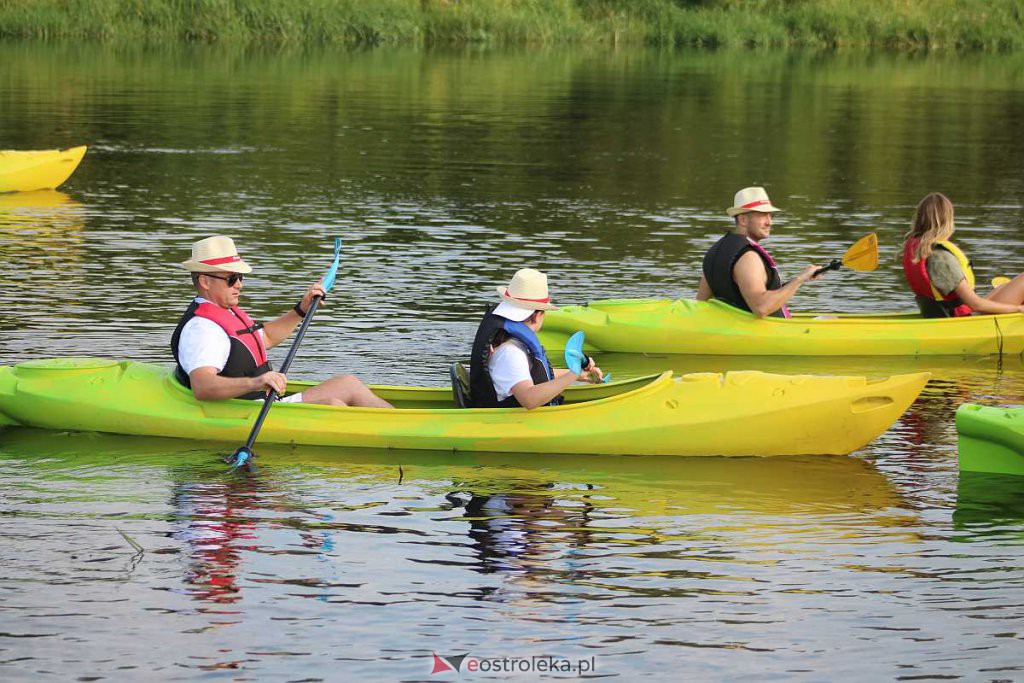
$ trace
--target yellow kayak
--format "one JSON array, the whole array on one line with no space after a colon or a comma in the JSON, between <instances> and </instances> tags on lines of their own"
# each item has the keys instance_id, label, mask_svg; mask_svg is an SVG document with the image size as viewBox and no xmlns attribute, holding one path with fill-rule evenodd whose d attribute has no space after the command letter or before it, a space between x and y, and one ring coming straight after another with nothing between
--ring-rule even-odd
<instances>
[{"instance_id":1,"label":"yellow kayak","mask_svg":"<svg viewBox=\"0 0 1024 683\"><path fill-rule=\"evenodd\" d=\"M860 377L777 375L753 371L702 373L673 377L671 372L610 384L573 387L566 392L566 405L534 409L463 409L455 407L451 388L371 387L376 393L396 406L396 410L279 403L271 410L260 435L260 442L273 443L485 452L702 456L845 454L861 448L890 427L916 398L931 375L920 372L873 381ZM32 361L0 368L0 423L41 428L190 438L243 444L261 407L261 401L199 402L163 366L103 359L67 358ZM292 382L288 391L300 391L311 383Z\"/></svg>"},{"instance_id":2,"label":"yellow kayak","mask_svg":"<svg viewBox=\"0 0 1024 683\"><path fill-rule=\"evenodd\" d=\"M0 193L9 192L24 192L48 189L54 189L66 181L79 165L86 151L87 146L80 146L62 150L22 151L0 150Z\"/></svg>"},{"instance_id":3,"label":"yellow kayak","mask_svg":"<svg viewBox=\"0 0 1024 683\"><path fill-rule=\"evenodd\" d=\"M917 313L871 314L796 314L790 319L772 317L760 318L716 300L600 300L584 306L569 306L547 313L539 336L546 349L561 349L572 332L584 331L587 350L608 352L724 355L821 356L896 356L1021 354L1024 350L1024 314L984 315L942 319L924 319Z\"/></svg>"}]
</instances>

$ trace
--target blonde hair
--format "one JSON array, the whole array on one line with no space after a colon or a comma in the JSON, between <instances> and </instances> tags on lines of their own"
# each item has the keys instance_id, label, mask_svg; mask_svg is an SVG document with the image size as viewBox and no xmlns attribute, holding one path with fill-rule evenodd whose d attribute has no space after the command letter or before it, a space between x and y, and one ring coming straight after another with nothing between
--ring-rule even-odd
<instances>
[{"instance_id":1,"label":"blonde hair","mask_svg":"<svg viewBox=\"0 0 1024 683\"><path fill-rule=\"evenodd\" d=\"M919 240L912 262L917 263L927 258L931 253L936 242L948 240L954 232L954 212L952 203L946 196L940 193L930 193L921 200L917 207L910 232L905 235L905 241L914 238Z\"/></svg>"}]
</instances>

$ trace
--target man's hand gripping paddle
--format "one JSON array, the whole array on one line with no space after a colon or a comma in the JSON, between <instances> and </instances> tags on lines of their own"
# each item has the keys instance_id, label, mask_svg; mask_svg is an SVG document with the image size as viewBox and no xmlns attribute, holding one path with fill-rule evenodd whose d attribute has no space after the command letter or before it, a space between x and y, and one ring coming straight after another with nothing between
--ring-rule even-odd
<instances>
[{"instance_id":1,"label":"man's hand gripping paddle","mask_svg":"<svg viewBox=\"0 0 1024 683\"><path fill-rule=\"evenodd\" d=\"M583 352L584 338L584 331L577 331L567 339L564 355L565 354L566 367L575 374L580 375L587 366L591 365L591 359ZM603 378L602 382L606 383L610 381L611 377L611 373L607 373Z\"/></svg>"},{"instance_id":2,"label":"man's hand gripping paddle","mask_svg":"<svg viewBox=\"0 0 1024 683\"><path fill-rule=\"evenodd\" d=\"M837 270L844 266L857 271L874 271L878 265L878 241L876 233L869 233L857 241L849 248L841 259L835 259L828 265L815 271L814 277L831 270Z\"/></svg>"},{"instance_id":3,"label":"man's hand gripping paddle","mask_svg":"<svg viewBox=\"0 0 1024 683\"><path fill-rule=\"evenodd\" d=\"M250 463L255 454L252 449L265 419L273 403L279 398L276 390L269 390L261 410L245 444L237 450L228 460L232 471ZM314 296L293 342L280 369L281 374L286 374L309 325L321 300L320 295ZM322 279L322 286L325 292L330 292L334 285L340 261L341 238L335 238L334 259L332 264Z\"/></svg>"}]
</instances>

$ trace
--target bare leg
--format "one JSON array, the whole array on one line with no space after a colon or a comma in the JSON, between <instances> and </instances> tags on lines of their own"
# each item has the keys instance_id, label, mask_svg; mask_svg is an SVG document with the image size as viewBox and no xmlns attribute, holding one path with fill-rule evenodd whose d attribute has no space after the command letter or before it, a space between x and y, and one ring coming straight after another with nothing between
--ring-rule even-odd
<instances>
[{"instance_id":1,"label":"bare leg","mask_svg":"<svg viewBox=\"0 0 1024 683\"><path fill-rule=\"evenodd\" d=\"M303 403L307 403L327 405L385 408L393 408L392 405L376 396L357 378L351 375L337 375L314 387L303 391Z\"/></svg>"},{"instance_id":2,"label":"bare leg","mask_svg":"<svg viewBox=\"0 0 1024 683\"><path fill-rule=\"evenodd\" d=\"M1024 301L1024 274L1020 274L1008 283L999 286L986 295L986 298L992 301L1014 305L1021 305Z\"/></svg>"}]
</instances>

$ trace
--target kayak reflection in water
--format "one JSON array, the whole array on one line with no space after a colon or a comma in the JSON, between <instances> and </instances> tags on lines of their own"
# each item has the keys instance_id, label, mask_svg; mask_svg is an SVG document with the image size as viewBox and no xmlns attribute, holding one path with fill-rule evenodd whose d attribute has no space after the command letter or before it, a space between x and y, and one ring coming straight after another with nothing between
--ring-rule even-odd
<instances>
[{"instance_id":1,"label":"kayak reflection in water","mask_svg":"<svg viewBox=\"0 0 1024 683\"><path fill-rule=\"evenodd\" d=\"M902 262L905 276L923 316L927 318L959 317L968 316L973 312L993 314L1024 312L1024 273L1000 285L983 297L974 290L975 278L970 262L964 253L950 240L955 230L953 205L947 197L940 193L930 193L921 200L916 210L911 230L905 237Z\"/></svg>"},{"instance_id":2,"label":"kayak reflection in water","mask_svg":"<svg viewBox=\"0 0 1024 683\"><path fill-rule=\"evenodd\" d=\"M735 219L734 230L718 240L705 254L702 266L703 273L699 283L696 300L703 301L714 298L760 317L771 316L789 318L788 301L806 281L814 280L818 266L810 265L794 278L783 284L774 259L759 242L769 236L772 224L772 214L781 210L772 205L763 187L748 187L736 193L733 206L726 210L727 215Z\"/></svg>"},{"instance_id":3,"label":"kayak reflection in water","mask_svg":"<svg viewBox=\"0 0 1024 683\"><path fill-rule=\"evenodd\" d=\"M566 369L553 369L536 334L542 328L545 311L557 308L550 301L546 274L527 268L516 272L508 286L496 287L503 303L489 306L479 326L473 343L470 372L470 391L473 407L524 407L529 410L543 405L560 405L562 392L578 379L600 382L604 375L590 357L579 375Z\"/></svg>"},{"instance_id":4,"label":"kayak reflection in water","mask_svg":"<svg viewBox=\"0 0 1024 683\"><path fill-rule=\"evenodd\" d=\"M271 389L284 396L286 388L286 376L273 370L265 352L289 337L303 319L315 296L323 298L327 295L319 281L310 286L299 303L278 318L265 324L257 324L238 306L244 275L252 272L252 268L241 259L231 237L215 236L193 243L192 258L180 264L190 272L198 295L186 310L172 336L171 347L176 362L175 377L201 400L224 400L234 398L262 400ZM282 401L344 406L391 408L390 404L376 396L357 378L351 375L338 375L298 394L283 397Z\"/></svg>"}]
</instances>

